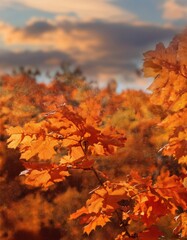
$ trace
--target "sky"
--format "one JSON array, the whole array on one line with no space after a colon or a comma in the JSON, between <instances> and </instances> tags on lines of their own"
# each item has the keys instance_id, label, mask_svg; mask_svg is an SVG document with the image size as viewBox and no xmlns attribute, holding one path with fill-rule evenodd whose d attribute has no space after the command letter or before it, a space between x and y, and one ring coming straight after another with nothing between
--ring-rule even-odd
<instances>
[{"instance_id":1,"label":"sky","mask_svg":"<svg viewBox=\"0 0 187 240\"><path fill-rule=\"evenodd\" d=\"M70 63L80 67L87 78L97 80L102 87L109 80L113 78L117 80L121 88L130 88L145 89L149 85L148 81L138 74L138 70L142 68L143 60L143 53L154 48L156 43L163 42L167 45L174 35L184 29L187 25L187 0L96 0L92 1L84 0L70 0L66 1L52 0L0 0L0 72L15 68L21 66L36 67L50 71L55 69L62 63Z\"/></svg>"}]
</instances>

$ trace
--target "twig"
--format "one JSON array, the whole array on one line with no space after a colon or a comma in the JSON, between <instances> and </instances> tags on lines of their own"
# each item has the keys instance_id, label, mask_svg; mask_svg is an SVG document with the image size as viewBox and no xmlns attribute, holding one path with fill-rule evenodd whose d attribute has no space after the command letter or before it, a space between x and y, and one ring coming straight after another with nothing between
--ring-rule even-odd
<instances>
[{"instance_id":1,"label":"twig","mask_svg":"<svg viewBox=\"0 0 187 240\"><path fill-rule=\"evenodd\" d=\"M93 167L91 167L91 169L94 173L100 184L100 185L104 187L103 181L101 180L98 174L96 169Z\"/></svg>"},{"instance_id":2,"label":"twig","mask_svg":"<svg viewBox=\"0 0 187 240\"><path fill-rule=\"evenodd\" d=\"M117 216L120 223L120 225L122 225L126 234L129 238L132 237L128 230L126 226L121 218L121 217L116 209L115 212Z\"/></svg>"}]
</instances>

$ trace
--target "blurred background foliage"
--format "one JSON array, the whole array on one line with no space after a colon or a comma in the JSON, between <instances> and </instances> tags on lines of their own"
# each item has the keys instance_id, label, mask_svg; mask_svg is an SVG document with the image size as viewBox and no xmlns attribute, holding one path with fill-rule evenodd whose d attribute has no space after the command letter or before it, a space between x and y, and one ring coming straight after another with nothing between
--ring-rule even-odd
<instances>
[{"instance_id":1,"label":"blurred background foliage","mask_svg":"<svg viewBox=\"0 0 187 240\"><path fill-rule=\"evenodd\" d=\"M79 170L73 170L72 175L67 180L52 187L47 191L43 191L39 189L28 188L24 183L24 177L19 175L24 169L19 159L19 153L15 150L7 149L6 144L7 137L6 128L12 126L23 126L27 121L34 120L38 120L42 118L42 113L53 110L54 106L66 103L70 104L76 107L82 106L88 114L95 114L95 110L98 104L103 123L125 131L127 139L125 147L120 149L115 155L96 159L96 167L107 175L110 180L125 180L132 169L137 170L143 177L152 174L153 178L157 176L162 168L163 164L176 174L177 169L171 160L169 162L167 157L162 157L158 154L158 150L166 143L168 137L166 132L162 128L157 125L165 115L160 107L152 105L149 100L149 94L141 91L131 90L126 90L120 93L116 93L117 85L116 80L111 80L106 88L102 89L95 87L93 83L88 83L79 68L74 69L64 66L61 71L55 74L53 80L48 84L38 83L35 77L39 74L39 70L26 70L21 68L10 75L4 75L0 77L0 106L1 110L0 115L0 239L19 240L25 239L29 240L92 239L111 239L120 232L119 222L116 218L104 228L92 233L89 237L82 234L82 229L78 221L69 221L68 219L71 214L83 205L88 197L90 191L98 185L98 183L93 174L87 171ZM84 105L89 102L93 105ZM167 233L171 237L172 233Z\"/></svg>"}]
</instances>

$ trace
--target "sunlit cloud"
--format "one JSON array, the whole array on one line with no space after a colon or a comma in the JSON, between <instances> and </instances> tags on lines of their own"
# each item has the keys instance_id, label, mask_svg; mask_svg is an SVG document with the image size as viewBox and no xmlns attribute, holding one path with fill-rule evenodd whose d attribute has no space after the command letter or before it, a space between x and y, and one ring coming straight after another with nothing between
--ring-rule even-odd
<instances>
[{"instance_id":1,"label":"sunlit cloud","mask_svg":"<svg viewBox=\"0 0 187 240\"><path fill-rule=\"evenodd\" d=\"M111 75L111 76L119 73L126 76L131 71L135 71L137 67L136 62L136 58L141 58L143 51L148 50L147 48L161 40L164 40L172 37L175 33L175 29L143 24L111 23L105 22L82 22L60 21L60 18L50 20L49 19L30 19L23 27L18 28L2 22L0 24L1 39L2 39L5 49L9 49L6 57L5 51L0 52L0 65L6 64L12 66L20 64L31 65L36 63L41 66L43 65L51 66L58 65L63 61L69 60L76 64L80 65L86 73L93 75L100 73Z\"/></svg>"},{"instance_id":2,"label":"sunlit cloud","mask_svg":"<svg viewBox=\"0 0 187 240\"><path fill-rule=\"evenodd\" d=\"M173 21L181 19L186 19L187 15L187 7L186 0L182 1L172 0L165 0L164 4L163 5L163 18L169 20Z\"/></svg>"},{"instance_id":3,"label":"sunlit cloud","mask_svg":"<svg viewBox=\"0 0 187 240\"><path fill-rule=\"evenodd\" d=\"M83 21L91 21L95 20L114 22L129 22L134 20L137 19L136 15L131 12L121 8L115 5L110 1L106 0L96 0L92 1L82 0L75 1L75 0L62 1L56 0L50 1L52 0L7 0L9 1L5 5L16 3L22 4L28 7L29 7L44 11L59 14L66 16L66 18L75 18L76 20ZM5 4L5 0L4 2L0 4L0 6Z\"/></svg>"},{"instance_id":4,"label":"sunlit cloud","mask_svg":"<svg viewBox=\"0 0 187 240\"><path fill-rule=\"evenodd\" d=\"M17 52L29 49L31 50L38 51L42 49L42 51L56 51L65 52L70 55L74 55L76 60L81 62L85 60L86 52L92 56L97 57L101 57L101 52L95 50L101 46L102 39L98 36L94 35L88 28L84 29L73 27L67 31L67 27L65 23L64 28L58 24L56 25L50 23L50 22L42 20L36 21L30 21L25 27L21 28L16 28L10 25L0 23L1 37L6 48L11 49Z\"/></svg>"}]
</instances>

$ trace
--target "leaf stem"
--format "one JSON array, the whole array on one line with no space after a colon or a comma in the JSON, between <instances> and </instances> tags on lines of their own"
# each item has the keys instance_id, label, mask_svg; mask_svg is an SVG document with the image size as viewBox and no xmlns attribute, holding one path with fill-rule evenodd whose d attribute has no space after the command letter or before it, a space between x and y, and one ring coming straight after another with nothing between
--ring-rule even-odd
<instances>
[{"instance_id":1,"label":"leaf stem","mask_svg":"<svg viewBox=\"0 0 187 240\"><path fill-rule=\"evenodd\" d=\"M103 182L99 176L99 174L98 174L96 169L93 167L91 167L91 169L94 173L100 184L100 185L104 187L104 186Z\"/></svg>"}]
</instances>

